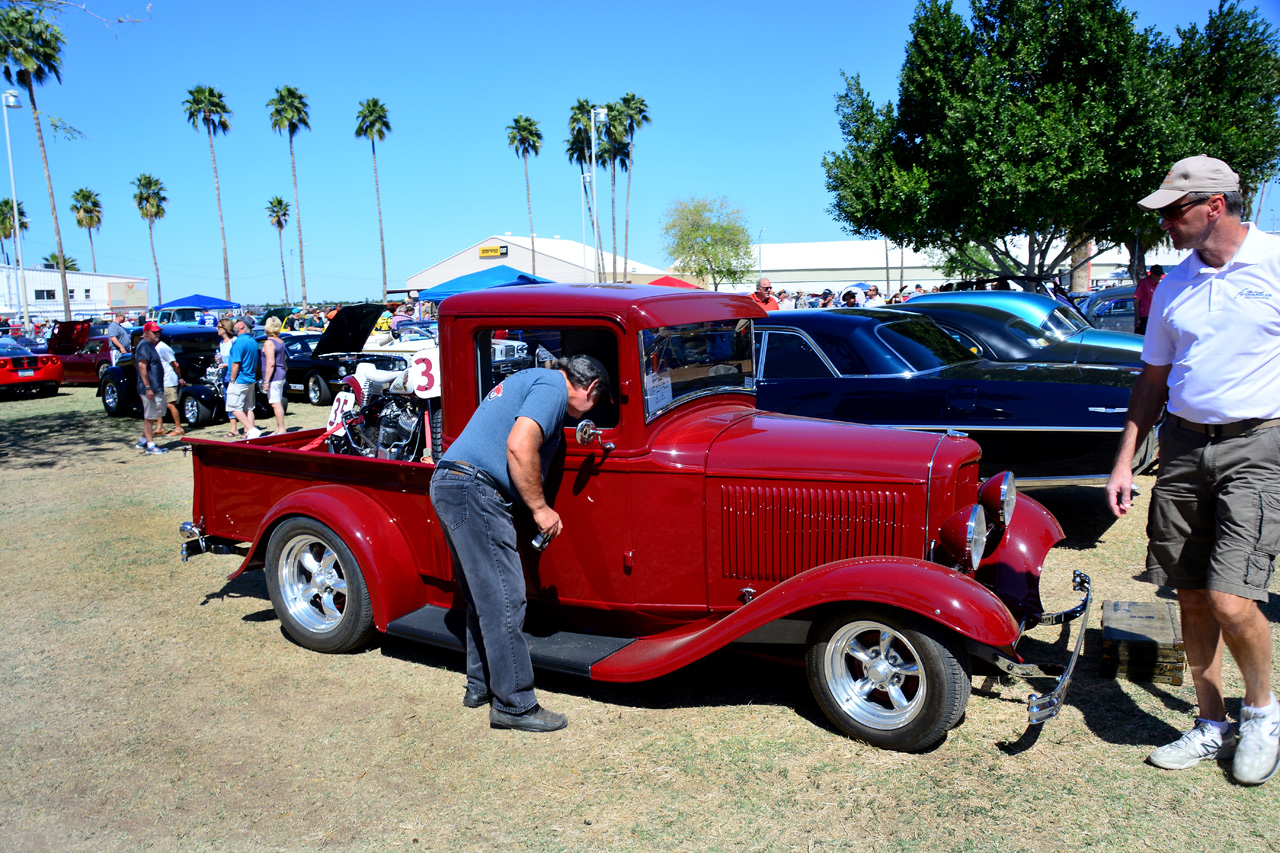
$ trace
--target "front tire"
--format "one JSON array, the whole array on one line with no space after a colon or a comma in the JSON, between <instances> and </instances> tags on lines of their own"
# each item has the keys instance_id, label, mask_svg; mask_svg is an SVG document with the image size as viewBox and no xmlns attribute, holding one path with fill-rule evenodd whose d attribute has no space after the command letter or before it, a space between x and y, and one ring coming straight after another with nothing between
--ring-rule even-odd
<instances>
[{"instance_id":1,"label":"front tire","mask_svg":"<svg viewBox=\"0 0 1280 853\"><path fill-rule=\"evenodd\" d=\"M330 402L332 395L327 382L318 374L313 373L308 375L306 382L306 391L309 402L313 405L317 406L326 405Z\"/></svg>"},{"instance_id":2,"label":"front tire","mask_svg":"<svg viewBox=\"0 0 1280 853\"><path fill-rule=\"evenodd\" d=\"M265 571L268 590L274 608L287 634L302 647L325 653L343 653L360 647L367 641L372 630L372 610L362 573L352 553L333 530L312 518L299 517L286 520L273 532L268 545Z\"/></svg>"},{"instance_id":3,"label":"front tire","mask_svg":"<svg viewBox=\"0 0 1280 853\"><path fill-rule=\"evenodd\" d=\"M117 376L107 376L103 381L101 392L104 410L109 417L120 417L125 414L123 382Z\"/></svg>"},{"instance_id":4,"label":"front tire","mask_svg":"<svg viewBox=\"0 0 1280 853\"><path fill-rule=\"evenodd\" d=\"M828 718L845 734L884 749L914 753L929 748L942 740L963 715L971 692L971 663L961 640L941 627L913 614L878 607L850 607L813 624L806 654L806 667L813 693Z\"/></svg>"},{"instance_id":5,"label":"front tire","mask_svg":"<svg viewBox=\"0 0 1280 853\"><path fill-rule=\"evenodd\" d=\"M213 420L213 411L211 407L194 394L188 393L182 399L182 409L183 415L188 424L194 427L200 427Z\"/></svg>"}]
</instances>

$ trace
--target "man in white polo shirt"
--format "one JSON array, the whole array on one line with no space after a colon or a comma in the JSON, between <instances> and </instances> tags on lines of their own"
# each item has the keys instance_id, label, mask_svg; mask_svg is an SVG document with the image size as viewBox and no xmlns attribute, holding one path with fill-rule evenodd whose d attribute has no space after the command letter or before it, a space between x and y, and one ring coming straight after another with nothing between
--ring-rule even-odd
<instances>
[{"instance_id":1,"label":"man in white polo shirt","mask_svg":"<svg viewBox=\"0 0 1280 853\"><path fill-rule=\"evenodd\" d=\"M1144 368L1132 391L1124 432L1107 488L1108 506L1119 517L1131 509L1131 463L1137 447L1167 405L1168 414L1160 430L1160 468L1150 507L1145 580L1176 589L1187 655L1200 712L1194 728L1176 741L1152 751L1148 761L1164 769L1186 769L1204 759L1233 757L1232 774L1240 784L1262 784L1274 774L1280 754L1280 706L1271 690L1271 630L1258 602L1266 602L1275 557L1280 547L1280 300L1280 240L1243 221L1238 176L1222 161L1201 155L1175 163L1160 189L1138 203L1158 215L1175 248L1195 250L1162 281L1153 298L1143 350ZM1240 669L1245 686L1238 736L1226 719L1221 676L1223 643Z\"/></svg>"}]
</instances>

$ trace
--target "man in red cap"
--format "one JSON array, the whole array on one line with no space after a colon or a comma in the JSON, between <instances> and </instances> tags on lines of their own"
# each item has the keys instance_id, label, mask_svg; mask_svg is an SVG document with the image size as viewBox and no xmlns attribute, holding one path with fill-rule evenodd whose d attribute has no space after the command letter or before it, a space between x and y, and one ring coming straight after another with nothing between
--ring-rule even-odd
<instances>
[{"instance_id":1,"label":"man in red cap","mask_svg":"<svg viewBox=\"0 0 1280 853\"><path fill-rule=\"evenodd\" d=\"M1119 517L1131 509L1131 463L1139 444L1168 404L1160 435L1160 471L1152 494L1148 525L1149 547L1143 579L1175 590L1199 712L1194 728L1176 741L1154 750L1147 759L1158 768L1181 770L1207 759L1233 757L1232 774L1241 784L1260 785L1275 773L1280 756L1280 705L1271 690L1271 628L1259 605L1266 602L1280 535L1280 346L1280 240L1243 221L1239 178L1224 161L1202 155L1177 162L1160 188L1137 204L1156 213L1175 248L1194 250L1154 291L1142 355L1144 367L1133 389L1116 462L1106 488L1110 509ZM1226 719L1222 680L1223 644L1238 665L1245 687L1238 734Z\"/></svg>"}]
</instances>

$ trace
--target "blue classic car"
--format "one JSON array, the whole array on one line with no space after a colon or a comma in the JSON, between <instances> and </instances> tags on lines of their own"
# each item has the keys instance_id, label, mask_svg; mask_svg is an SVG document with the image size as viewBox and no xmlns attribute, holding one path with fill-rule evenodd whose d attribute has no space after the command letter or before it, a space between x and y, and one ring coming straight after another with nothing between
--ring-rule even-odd
<instances>
[{"instance_id":1,"label":"blue classic car","mask_svg":"<svg viewBox=\"0 0 1280 853\"><path fill-rule=\"evenodd\" d=\"M1031 293L998 291L984 292L931 293L915 297L908 301L907 306L922 306L934 304L987 305L1015 315L1059 340L1070 340L1082 344L1104 346L1131 350L1138 361L1142 347L1142 338L1131 333L1094 328L1080 312L1050 297Z\"/></svg>"},{"instance_id":2,"label":"blue classic car","mask_svg":"<svg viewBox=\"0 0 1280 853\"><path fill-rule=\"evenodd\" d=\"M924 430L960 429L982 445L981 476L1012 469L1023 487L1103 483L1108 477L1127 408L1130 390L1139 371L1132 367L990 361L976 356L930 319L909 312L883 309L812 309L771 313L754 324L758 351L756 393L759 409L852 422ZM1135 471L1143 470L1155 460L1154 432L1135 459Z\"/></svg>"},{"instance_id":3,"label":"blue classic car","mask_svg":"<svg viewBox=\"0 0 1280 853\"><path fill-rule=\"evenodd\" d=\"M969 302L933 301L917 298L906 304L891 306L896 310L903 310L927 316L973 353L981 357L997 361L1042 362L1076 364L1100 364L1142 367L1140 352L1142 337L1135 335L1125 335L1120 346L1097 342L1098 336L1085 332L1063 338L999 307L975 300ZM1135 341L1138 347L1136 352L1132 346Z\"/></svg>"}]
</instances>

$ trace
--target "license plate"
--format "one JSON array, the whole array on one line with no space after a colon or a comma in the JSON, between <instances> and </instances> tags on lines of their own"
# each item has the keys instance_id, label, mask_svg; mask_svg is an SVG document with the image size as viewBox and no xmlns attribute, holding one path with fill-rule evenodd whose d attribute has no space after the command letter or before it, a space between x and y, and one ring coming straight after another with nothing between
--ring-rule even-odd
<instances>
[{"instance_id":1,"label":"license plate","mask_svg":"<svg viewBox=\"0 0 1280 853\"><path fill-rule=\"evenodd\" d=\"M18 377L33 377L35 372L32 368L28 370L19 370L17 373Z\"/></svg>"}]
</instances>

